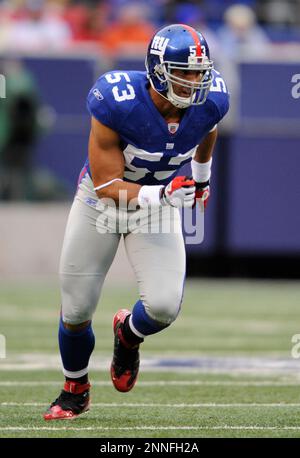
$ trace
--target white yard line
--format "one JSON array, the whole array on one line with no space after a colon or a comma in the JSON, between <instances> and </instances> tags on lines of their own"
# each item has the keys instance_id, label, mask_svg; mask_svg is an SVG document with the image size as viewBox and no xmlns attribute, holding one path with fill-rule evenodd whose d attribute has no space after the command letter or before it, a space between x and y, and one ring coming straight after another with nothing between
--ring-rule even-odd
<instances>
[{"instance_id":1,"label":"white yard line","mask_svg":"<svg viewBox=\"0 0 300 458\"><path fill-rule=\"evenodd\" d=\"M102 426L80 427L73 427L69 426L61 427L14 427L6 427L0 428L0 431L114 431L125 431L152 430L157 431L162 430L166 431L171 430L252 430L256 431L273 430L282 431L291 430L300 431L300 426L281 426L283 427L273 426L242 425L236 426L227 425L207 426L177 426L173 425L167 426L151 426L121 427L106 427Z\"/></svg>"},{"instance_id":2,"label":"white yard line","mask_svg":"<svg viewBox=\"0 0 300 458\"><path fill-rule=\"evenodd\" d=\"M171 380L167 381L161 380L155 381L139 381L136 386L139 387L178 386L227 386L229 387L234 386L247 387L251 386L255 387L270 386L275 386L280 387L291 386L300 387L300 381L270 381L266 380L256 381L219 381L211 380L213 381L205 380L182 380L184 381ZM5 381L0 381L0 387L26 387L59 386L63 384L63 377L62 380L52 381L15 381L11 380ZM91 386L112 387L112 383L109 381L93 381Z\"/></svg>"},{"instance_id":3,"label":"white yard line","mask_svg":"<svg viewBox=\"0 0 300 458\"><path fill-rule=\"evenodd\" d=\"M115 408L124 407L134 408L149 407L157 407L180 408L212 408L253 407L296 407L300 407L300 403L177 403L133 403L92 403L91 407L95 408L102 407L100 408L110 407L108 408L117 407ZM16 402L1 402L0 407L40 407L47 406L47 403L42 403L26 402L22 403Z\"/></svg>"}]
</instances>

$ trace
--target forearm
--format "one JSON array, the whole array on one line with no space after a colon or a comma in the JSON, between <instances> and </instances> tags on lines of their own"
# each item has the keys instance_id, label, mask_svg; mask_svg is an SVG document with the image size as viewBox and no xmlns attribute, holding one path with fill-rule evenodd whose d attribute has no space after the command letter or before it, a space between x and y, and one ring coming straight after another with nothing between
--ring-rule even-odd
<instances>
[{"instance_id":1,"label":"forearm","mask_svg":"<svg viewBox=\"0 0 300 458\"><path fill-rule=\"evenodd\" d=\"M99 198L106 198L111 199L118 204L122 202L127 204L137 198L141 187L141 185L124 181L120 179L113 179L94 187L96 193Z\"/></svg>"},{"instance_id":2,"label":"forearm","mask_svg":"<svg viewBox=\"0 0 300 458\"><path fill-rule=\"evenodd\" d=\"M196 151L196 153L193 159L197 162L202 163L207 163L212 157L217 137L217 128L216 128L211 132L209 133L198 147Z\"/></svg>"},{"instance_id":3,"label":"forearm","mask_svg":"<svg viewBox=\"0 0 300 458\"><path fill-rule=\"evenodd\" d=\"M146 185L142 186L132 183L125 182L120 178L115 178L101 185L95 187L94 189L99 198L108 198L113 200L119 205L125 205L129 204L129 208L133 210L138 206L144 208L149 206L154 207L164 206L168 205L176 207L192 207L195 196L195 185L194 180L189 179L185 176L176 176L167 186L159 185Z\"/></svg>"},{"instance_id":4,"label":"forearm","mask_svg":"<svg viewBox=\"0 0 300 458\"><path fill-rule=\"evenodd\" d=\"M194 179L196 183L201 183L208 184L211 174L212 157L217 136L217 129L215 129L209 133L198 147L195 155L191 162L192 174Z\"/></svg>"}]
</instances>

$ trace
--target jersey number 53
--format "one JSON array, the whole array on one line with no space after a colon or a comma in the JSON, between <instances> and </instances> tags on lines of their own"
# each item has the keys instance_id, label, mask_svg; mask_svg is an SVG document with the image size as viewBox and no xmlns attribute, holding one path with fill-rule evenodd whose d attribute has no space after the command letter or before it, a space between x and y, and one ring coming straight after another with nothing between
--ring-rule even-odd
<instances>
[{"instance_id":1,"label":"jersey number 53","mask_svg":"<svg viewBox=\"0 0 300 458\"><path fill-rule=\"evenodd\" d=\"M117 84L112 87L112 91L114 98L117 102L122 102L128 100L134 99L135 97L135 92L133 87L131 84L126 84L126 89L121 89ZM123 77L127 83L129 83L130 79L129 75L125 72L117 72L112 74L110 73L105 75L107 82L111 84L119 83L122 81Z\"/></svg>"},{"instance_id":2,"label":"jersey number 53","mask_svg":"<svg viewBox=\"0 0 300 458\"><path fill-rule=\"evenodd\" d=\"M216 75L214 79L210 88L210 91L215 92L221 92L228 93L226 85L223 79L220 75L220 72L219 72L215 70Z\"/></svg>"}]
</instances>

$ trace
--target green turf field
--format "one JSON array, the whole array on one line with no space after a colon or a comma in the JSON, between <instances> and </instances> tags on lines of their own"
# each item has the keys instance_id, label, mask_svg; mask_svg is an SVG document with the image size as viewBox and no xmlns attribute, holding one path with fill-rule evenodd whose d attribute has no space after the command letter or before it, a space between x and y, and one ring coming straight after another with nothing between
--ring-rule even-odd
<instances>
[{"instance_id":1,"label":"green turf field","mask_svg":"<svg viewBox=\"0 0 300 458\"><path fill-rule=\"evenodd\" d=\"M142 357L144 361L138 383L132 392L124 394L116 392L111 385L107 368L112 349L111 318L119 307L130 307L136 300L136 289L105 288L94 321L96 347L91 361L92 407L90 412L72 422L44 422L42 412L60 391L62 378L59 365L56 337L59 307L58 284L0 284L1 334L6 337L7 358L0 361L0 437L275 437L300 437L300 360L291 358L292 336L300 333L299 307L300 285L295 282L228 281L199 281L187 282L182 311L177 321L168 330L147 339L142 348ZM287 364L276 367L278 361Z\"/></svg>"}]
</instances>

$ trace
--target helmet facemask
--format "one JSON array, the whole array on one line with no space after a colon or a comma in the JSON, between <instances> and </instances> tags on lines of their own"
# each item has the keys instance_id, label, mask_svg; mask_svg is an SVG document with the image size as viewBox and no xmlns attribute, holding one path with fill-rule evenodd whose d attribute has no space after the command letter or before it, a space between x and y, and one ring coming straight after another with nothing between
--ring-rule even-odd
<instances>
[{"instance_id":1,"label":"helmet facemask","mask_svg":"<svg viewBox=\"0 0 300 458\"><path fill-rule=\"evenodd\" d=\"M207 56L199 57L190 56L188 64L168 61L163 61L155 66L154 72L161 84L165 86L165 95L160 92L158 92L175 106L182 109L194 105L200 105L204 104L208 95L213 78L212 73L213 63ZM172 72L175 70L191 70L200 72L201 76L201 80L193 82L177 76ZM190 94L185 97L177 95L174 90L173 84L190 89Z\"/></svg>"}]
</instances>

